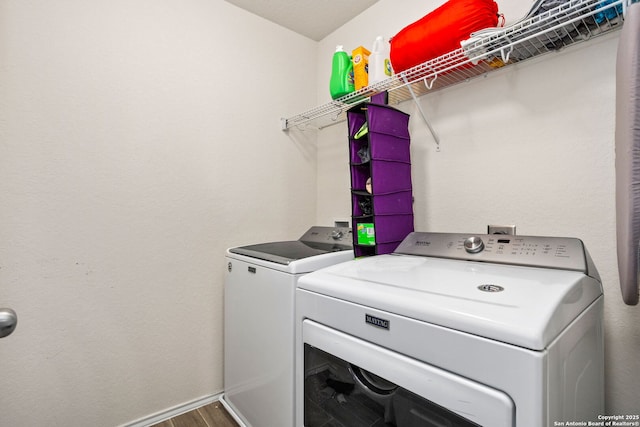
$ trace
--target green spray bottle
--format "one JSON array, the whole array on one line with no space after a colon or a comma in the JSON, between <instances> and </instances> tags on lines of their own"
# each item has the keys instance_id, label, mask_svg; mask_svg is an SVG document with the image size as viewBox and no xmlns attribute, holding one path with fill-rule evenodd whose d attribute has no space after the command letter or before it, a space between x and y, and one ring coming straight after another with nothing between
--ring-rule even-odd
<instances>
[{"instance_id":1,"label":"green spray bottle","mask_svg":"<svg viewBox=\"0 0 640 427\"><path fill-rule=\"evenodd\" d=\"M336 99L355 91L354 81L353 66L351 58L343 49L343 45L338 45L333 56L331 77L330 82L330 92L332 99Z\"/></svg>"}]
</instances>

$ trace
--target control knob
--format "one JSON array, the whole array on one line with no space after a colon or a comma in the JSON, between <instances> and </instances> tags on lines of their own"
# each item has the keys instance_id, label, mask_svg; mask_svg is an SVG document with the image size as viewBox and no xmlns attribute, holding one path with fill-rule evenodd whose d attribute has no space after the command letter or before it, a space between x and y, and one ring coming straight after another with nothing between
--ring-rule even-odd
<instances>
[{"instance_id":1,"label":"control knob","mask_svg":"<svg viewBox=\"0 0 640 427\"><path fill-rule=\"evenodd\" d=\"M469 253L477 253L481 252L484 248L484 244L481 238L476 236L475 236L467 238L464 242L464 246L465 250Z\"/></svg>"},{"instance_id":2,"label":"control knob","mask_svg":"<svg viewBox=\"0 0 640 427\"><path fill-rule=\"evenodd\" d=\"M331 236L334 240L338 240L342 239L343 235L343 232L339 230L334 230L331 232Z\"/></svg>"}]
</instances>

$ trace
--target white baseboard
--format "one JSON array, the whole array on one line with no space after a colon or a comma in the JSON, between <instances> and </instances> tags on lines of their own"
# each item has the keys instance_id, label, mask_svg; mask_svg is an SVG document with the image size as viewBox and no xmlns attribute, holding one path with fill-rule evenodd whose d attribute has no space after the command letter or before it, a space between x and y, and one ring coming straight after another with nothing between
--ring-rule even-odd
<instances>
[{"instance_id":1,"label":"white baseboard","mask_svg":"<svg viewBox=\"0 0 640 427\"><path fill-rule=\"evenodd\" d=\"M220 399L221 394L216 394L202 397L197 399L151 415L129 423L121 425L120 427L147 427L167 420L182 414L209 404Z\"/></svg>"},{"instance_id":2,"label":"white baseboard","mask_svg":"<svg viewBox=\"0 0 640 427\"><path fill-rule=\"evenodd\" d=\"M241 419L239 415L238 415L233 407L227 402L225 398L226 397L224 394L220 396L219 401L227 411L240 427L247 427L243 419Z\"/></svg>"}]
</instances>

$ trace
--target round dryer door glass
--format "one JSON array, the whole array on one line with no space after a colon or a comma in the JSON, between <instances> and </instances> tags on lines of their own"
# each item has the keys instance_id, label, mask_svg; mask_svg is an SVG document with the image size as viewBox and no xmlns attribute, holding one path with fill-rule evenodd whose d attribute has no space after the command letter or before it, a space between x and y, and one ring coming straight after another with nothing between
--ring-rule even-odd
<instances>
[{"instance_id":1,"label":"round dryer door glass","mask_svg":"<svg viewBox=\"0 0 640 427\"><path fill-rule=\"evenodd\" d=\"M350 365L350 369L354 377L363 387L376 394L383 395L388 395L394 392L399 387L395 384L388 381L383 378L354 365Z\"/></svg>"},{"instance_id":2,"label":"round dryer door glass","mask_svg":"<svg viewBox=\"0 0 640 427\"><path fill-rule=\"evenodd\" d=\"M304 427L324 427L328 425L344 427L382 425L390 427L447 426L468 427L478 427L478 425L378 375L363 369L337 356L305 343L304 372Z\"/></svg>"}]
</instances>

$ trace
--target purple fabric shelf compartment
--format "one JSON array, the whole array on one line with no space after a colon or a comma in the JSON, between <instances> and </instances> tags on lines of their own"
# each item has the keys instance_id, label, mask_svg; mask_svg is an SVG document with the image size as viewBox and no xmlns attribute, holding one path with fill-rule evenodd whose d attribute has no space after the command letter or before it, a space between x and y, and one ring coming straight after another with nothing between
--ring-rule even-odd
<instances>
[{"instance_id":1,"label":"purple fabric shelf compartment","mask_svg":"<svg viewBox=\"0 0 640 427\"><path fill-rule=\"evenodd\" d=\"M358 165L366 163L370 158L370 152L368 139L353 140L350 141L350 164L354 165ZM363 160L360 154L358 154L365 150L368 155L368 160Z\"/></svg>"},{"instance_id":2,"label":"purple fabric shelf compartment","mask_svg":"<svg viewBox=\"0 0 640 427\"><path fill-rule=\"evenodd\" d=\"M367 107L367 114L369 133L380 134L385 134L408 139L410 138L408 127L409 115L389 106L384 105L368 104Z\"/></svg>"},{"instance_id":3,"label":"purple fabric shelf compartment","mask_svg":"<svg viewBox=\"0 0 640 427\"><path fill-rule=\"evenodd\" d=\"M368 103L362 104L348 111L347 114L349 133L349 137L353 137L367 120L368 122L368 128L370 133L386 134L401 137L406 139L410 138L408 129L409 115L394 108L386 105Z\"/></svg>"},{"instance_id":4,"label":"purple fabric shelf compartment","mask_svg":"<svg viewBox=\"0 0 640 427\"><path fill-rule=\"evenodd\" d=\"M368 193L356 192L352 193L352 198L353 216L380 215L413 214L413 209L412 190L376 195L372 195Z\"/></svg>"},{"instance_id":5,"label":"purple fabric shelf compartment","mask_svg":"<svg viewBox=\"0 0 640 427\"><path fill-rule=\"evenodd\" d=\"M349 138L353 138L355 135L366 121L365 111L358 109L352 109L347 111L348 126Z\"/></svg>"},{"instance_id":6,"label":"purple fabric shelf compartment","mask_svg":"<svg viewBox=\"0 0 640 427\"><path fill-rule=\"evenodd\" d=\"M393 162L378 160L373 160L365 165L351 166L351 181L353 190L366 190L366 181L371 176L371 183L373 194L382 194L408 190L412 189L411 182L411 167L410 163Z\"/></svg>"},{"instance_id":7,"label":"purple fabric shelf compartment","mask_svg":"<svg viewBox=\"0 0 640 427\"><path fill-rule=\"evenodd\" d=\"M367 247L363 246L354 246L354 255L356 258L366 256L372 256L377 254L376 251L376 247L374 246Z\"/></svg>"},{"instance_id":8,"label":"purple fabric shelf compartment","mask_svg":"<svg viewBox=\"0 0 640 427\"><path fill-rule=\"evenodd\" d=\"M396 137L391 135L381 134L373 134L369 136L370 143L369 143L371 158L373 159L393 161L410 162L410 140L405 138Z\"/></svg>"},{"instance_id":9,"label":"purple fabric shelf compartment","mask_svg":"<svg viewBox=\"0 0 640 427\"><path fill-rule=\"evenodd\" d=\"M405 215L378 215L366 217L353 218L353 226L354 234L356 234L357 224L362 223L373 223L375 231L375 244L386 243L403 240L414 228L413 224L414 219L412 214L407 214Z\"/></svg>"},{"instance_id":10,"label":"purple fabric shelf compartment","mask_svg":"<svg viewBox=\"0 0 640 427\"><path fill-rule=\"evenodd\" d=\"M398 247L401 241L396 242L384 243L374 246L354 246L354 253L355 257L369 256L386 254L391 253Z\"/></svg>"},{"instance_id":11,"label":"purple fabric shelf compartment","mask_svg":"<svg viewBox=\"0 0 640 427\"><path fill-rule=\"evenodd\" d=\"M370 135L369 139L351 140L350 161L353 164L363 164L363 159L361 156L363 151L367 152L370 159L378 160L397 161L410 163L410 140L403 138L396 137L389 135L379 134L377 135Z\"/></svg>"}]
</instances>

